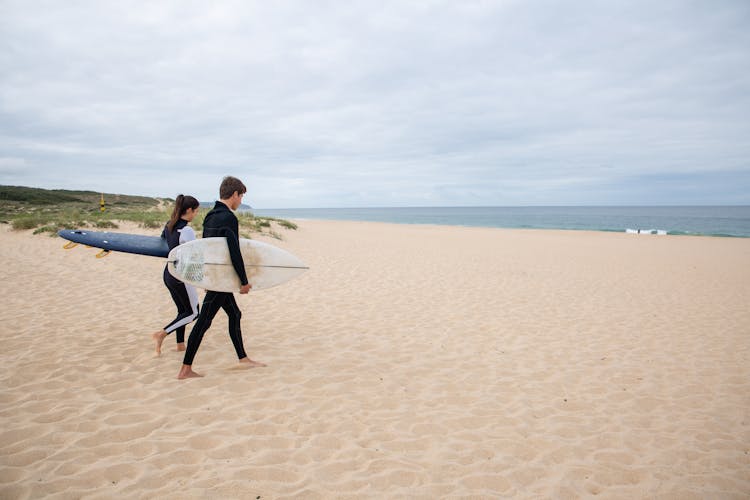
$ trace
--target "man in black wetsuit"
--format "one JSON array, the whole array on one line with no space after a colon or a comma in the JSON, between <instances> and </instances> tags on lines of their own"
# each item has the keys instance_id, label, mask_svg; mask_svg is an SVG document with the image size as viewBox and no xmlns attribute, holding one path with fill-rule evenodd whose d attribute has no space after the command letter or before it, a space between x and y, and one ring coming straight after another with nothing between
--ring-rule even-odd
<instances>
[{"instance_id":1,"label":"man in black wetsuit","mask_svg":"<svg viewBox=\"0 0 750 500\"><path fill-rule=\"evenodd\" d=\"M211 291L207 291L198 318L189 336L182 367L177 378L182 379L202 376L192 370L192 363L205 333L219 309L224 309L229 321L229 334L241 365L248 368L266 365L248 358L244 350L240 324L241 312L232 293ZM220 187L220 200L216 202L214 207L205 217L203 224L203 237L225 237L228 245L231 261L241 283L240 294L247 294L251 287L248 281L239 245L239 233L238 220L232 211L238 208L247 189L239 179L225 176Z\"/></svg>"}]
</instances>

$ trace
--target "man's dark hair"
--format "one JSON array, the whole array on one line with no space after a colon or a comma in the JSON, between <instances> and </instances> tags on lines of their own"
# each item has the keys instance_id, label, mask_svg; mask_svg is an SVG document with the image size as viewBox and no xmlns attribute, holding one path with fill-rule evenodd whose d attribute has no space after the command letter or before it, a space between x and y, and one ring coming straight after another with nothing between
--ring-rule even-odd
<instances>
[{"instance_id":1,"label":"man's dark hair","mask_svg":"<svg viewBox=\"0 0 750 500\"><path fill-rule=\"evenodd\" d=\"M223 180L220 186L220 199L228 199L233 195L235 191L239 194L244 194L247 190L245 186L242 181L237 178L230 176L226 176Z\"/></svg>"}]
</instances>

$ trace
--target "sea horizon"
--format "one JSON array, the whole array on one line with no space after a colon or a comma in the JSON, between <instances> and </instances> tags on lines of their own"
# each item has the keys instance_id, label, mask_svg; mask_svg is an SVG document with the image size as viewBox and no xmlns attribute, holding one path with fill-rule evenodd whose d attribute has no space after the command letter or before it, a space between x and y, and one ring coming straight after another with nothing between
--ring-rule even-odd
<instances>
[{"instance_id":1,"label":"sea horizon","mask_svg":"<svg viewBox=\"0 0 750 500\"><path fill-rule=\"evenodd\" d=\"M649 232L674 235L692 235L726 237L750 237L750 205L542 205L538 206L443 206L383 207L282 208L268 209L253 208L248 210L259 216L286 218L301 220L310 219L382 222L401 224L422 224L479 227L605 231L610 232Z\"/></svg>"}]
</instances>

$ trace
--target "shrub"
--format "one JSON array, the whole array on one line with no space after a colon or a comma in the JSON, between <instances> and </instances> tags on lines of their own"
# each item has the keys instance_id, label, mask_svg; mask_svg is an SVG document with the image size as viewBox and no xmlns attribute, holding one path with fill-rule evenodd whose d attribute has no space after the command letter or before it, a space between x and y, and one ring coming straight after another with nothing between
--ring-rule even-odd
<instances>
[{"instance_id":1,"label":"shrub","mask_svg":"<svg viewBox=\"0 0 750 500\"><path fill-rule=\"evenodd\" d=\"M26 230L33 229L40 225L40 220L36 217L21 217L16 219L12 221L12 226L14 230Z\"/></svg>"},{"instance_id":2,"label":"shrub","mask_svg":"<svg viewBox=\"0 0 750 500\"><path fill-rule=\"evenodd\" d=\"M56 234L58 230L59 230L57 225L47 225L38 228L34 230L33 234L51 233L51 236L57 235Z\"/></svg>"},{"instance_id":3,"label":"shrub","mask_svg":"<svg viewBox=\"0 0 750 500\"><path fill-rule=\"evenodd\" d=\"M113 228L115 229L119 227L117 224L109 220L99 220L94 223L95 228Z\"/></svg>"},{"instance_id":4,"label":"shrub","mask_svg":"<svg viewBox=\"0 0 750 500\"><path fill-rule=\"evenodd\" d=\"M150 229L156 229L162 227L163 223L163 221L159 220L148 219L141 222L139 226Z\"/></svg>"}]
</instances>

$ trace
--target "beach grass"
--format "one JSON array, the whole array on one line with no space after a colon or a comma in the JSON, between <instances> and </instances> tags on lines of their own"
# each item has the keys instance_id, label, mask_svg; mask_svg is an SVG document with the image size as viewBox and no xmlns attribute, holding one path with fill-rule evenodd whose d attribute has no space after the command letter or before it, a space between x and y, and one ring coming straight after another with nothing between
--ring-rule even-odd
<instances>
[{"instance_id":1,"label":"beach grass","mask_svg":"<svg viewBox=\"0 0 750 500\"><path fill-rule=\"evenodd\" d=\"M151 229L161 228L169 218L175 200L168 198L159 198L87 191L53 190L19 186L0 186L0 223L10 224L14 230L30 230L37 234L47 233L54 237L59 230L66 229L91 228L107 230L120 228L118 222L124 221L135 222L141 227ZM295 224L286 220L268 217L257 217L251 212L239 212L238 216L241 236L250 238L260 233L278 239L283 239L277 228L292 230L298 228ZM191 224L197 231L202 230L204 217L208 210L202 209ZM101 203L104 198L104 211Z\"/></svg>"}]
</instances>

